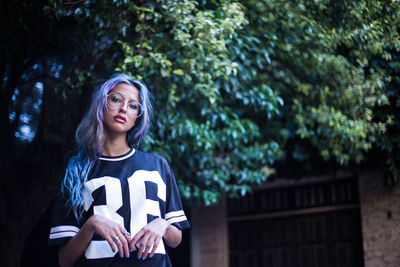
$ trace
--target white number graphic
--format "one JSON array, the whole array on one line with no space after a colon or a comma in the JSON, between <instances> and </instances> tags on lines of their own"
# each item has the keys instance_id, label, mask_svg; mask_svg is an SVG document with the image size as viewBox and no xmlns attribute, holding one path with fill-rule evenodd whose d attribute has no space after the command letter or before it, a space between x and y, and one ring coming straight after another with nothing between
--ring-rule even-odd
<instances>
[{"instance_id":1,"label":"white number graphic","mask_svg":"<svg viewBox=\"0 0 400 267\"><path fill-rule=\"evenodd\" d=\"M156 183L157 185L157 197L164 201L166 200L166 186L159 173L156 171L149 172L149 171L140 170L135 172L128 180L130 192L130 204L132 211L132 214L135 210L135 216L131 216L131 221L130 225L131 229L131 235L133 236L144 227L147 223L147 213L155 216L161 217L159 205L159 202L151 199L146 199L146 192L145 183L146 181ZM165 248L162 240L157 248L155 253L165 254Z\"/></svg>"},{"instance_id":2,"label":"white number graphic","mask_svg":"<svg viewBox=\"0 0 400 267\"><path fill-rule=\"evenodd\" d=\"M147 224L147 214L161 217L159 205L159 201L146 199L146 192L145 181L157 183L157 197L164 201L166 200L166 186L160 175L157 171L147 171L141 170L135 172L128 180L131 213L130 226L131 236L133 236L143 227ZM85 210L89 209L93 202L92 193L101 186L105 186L106 205L98 205L93 207L94 214L103 216L124 226L124 219L116 212L123 204L122 190L120 180L114 177L106 176L93 179L85 183L84 199L85 205ZM117 252L113 252L107 241L103 240L102 241L94 240L90 242L85 254L86 258L91 259L95 259L109 257L113 257ZM162 240L155 253L165 254L165 248Z\"/></svg>"}]
</instances>

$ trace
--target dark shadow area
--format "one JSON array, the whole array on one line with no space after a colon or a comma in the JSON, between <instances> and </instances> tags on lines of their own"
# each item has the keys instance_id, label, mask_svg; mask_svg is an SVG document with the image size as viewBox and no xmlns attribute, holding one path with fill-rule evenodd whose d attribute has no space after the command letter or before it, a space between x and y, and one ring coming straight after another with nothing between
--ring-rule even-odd
<instances>
[{"instance_id":1,"label":"dark shadow area","mask_svg":"<svg viewBox=\"0 0 400 267\"><path fill-rule=\"evenodd\" d=\"M50 231L50 224L51 208L49 207L32 230L26 239L21 261L21 267L35 266L48 267L53 266L58 266L57 255L57 250L55 247L51 247L47 246L47 243Z\"/></svg>"}]
</instances>

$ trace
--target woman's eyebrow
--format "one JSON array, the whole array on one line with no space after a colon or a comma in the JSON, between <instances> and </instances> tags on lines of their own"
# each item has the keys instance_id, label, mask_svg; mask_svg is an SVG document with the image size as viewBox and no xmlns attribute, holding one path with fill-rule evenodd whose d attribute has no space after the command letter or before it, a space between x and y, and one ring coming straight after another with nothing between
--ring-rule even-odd
<instances>
[{"instance_id":1,"label":"woman's eyebrow","mask_svg":"<svg viewBox=\"0 0 400 267\"><path fill-rule=\"evenodd\" d=\"M120 95L126 100L128 99L128 102L131 102L133 100L137 102L138 102L140 101L134 98L130 98L130 99L125 95L117 91L118 92L114 92Z\"/></svg>"}]
</instances>

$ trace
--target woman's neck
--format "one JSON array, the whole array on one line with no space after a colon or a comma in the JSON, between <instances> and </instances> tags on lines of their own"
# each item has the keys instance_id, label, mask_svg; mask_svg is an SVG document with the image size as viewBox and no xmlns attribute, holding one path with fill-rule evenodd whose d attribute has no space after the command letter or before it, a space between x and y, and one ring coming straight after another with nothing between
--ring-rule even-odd
<instances>
[{"instance_id":1,"label":"woman's neck","mask_svg":"<svg viewBox=\"0 0 400 267\"><path fill-rule=\"evenodd\" d=\"M127 153L130 149L126 141L126 137L124 136L121 136L113 138L107 137L106 138L104 142L102 154L104 156L119 156Z\"/></svg>"}]
</instances>

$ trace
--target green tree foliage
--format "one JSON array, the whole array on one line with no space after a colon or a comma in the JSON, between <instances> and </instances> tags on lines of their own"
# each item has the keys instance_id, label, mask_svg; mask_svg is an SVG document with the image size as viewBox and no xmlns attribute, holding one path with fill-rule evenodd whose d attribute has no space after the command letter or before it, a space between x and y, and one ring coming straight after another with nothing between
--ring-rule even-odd
<instances>
[{"instance_id":1,"label":"green tree foliage","mask_svg":"<svg viewBox=\"0 0 400 267\"><path fill-rule=\"evenodd\" d=\"M241 4L233 1L212 1L199 3L195 1L149 1L141 2L119 1L89 1L65 2L56 0L46 7L47 12L61 18L73 18L77 24L77 35L83 38L85 62L68 75L67 83L71 91L80 90L105 72L122 71L145 81L153 93L156 111L152 135L145 142L142 149L155 151L165 156L176 168L182 193L186 198L200 200L208 204L218 201L221 194L245 194L252 185L261 183L274 172L272 168L277 159L284 163L288 159L306 163L312 170L315 158L336 163L343 166L365 162L373 148L383 151L392 175L398 177L397 152L400 143L395 133L399 123L394 111L398 106L398 94L395 90L399 44L399 5L393 1L245 1ZM97 73L94 64L103 61Z\"/></svg>"},{"instance_id":2,"label":"green tree foliage","mask_svg":"<svg viewBox=\"0 0 400 267\"><path fill-rule=\"evenodd\" d=\"M399 104L398 81L398 58L400 46L399 28L400 22L400 5L397 1L245 1L247 19L251 22L240 40L251 37L256 38L249 49L242 45L242 61L245 68L257 63L260 67L254 80L262 84L267 84L284 99L285 105L278 120L275 135L280 136L280 143L287 157L310 164L315 150L324 160L333 160L343 166L353 163L357 164L368 160L369 152L376 148L387 160L387 166L396 180L399 176L398 167L399 160L398 115Z\"/></svg>"},{"instance_id":3,"label":"green tree foliage","mask_svg":"<svg viewBox=\"0 0 400 267\"><path fill-rule=\"evenodd\" d=\"M244 86L236 88L228 86L229 80L236 75L238 66L231 56L229 48L233 36L247 24L242 4L228 1L213 2L208 5L201 5L195 1L147 1L143 3L134 3L123 1L104 2L88 1L79 5L67 6L60 1L56 1L46 9L61 17L72 16L81 24L90 24L97 42L109 42L109 47L116 51L116 71L128 73L137 78L145 81L153 94L156 109L152 134L145 142L143 149L158 152L172 162L176 170L181 191L187 199L198 200L208 204L217 202L221 194L243 195L250 190L251 185L260 184L273 171L270 167L274 161L279 150L278 144L268 139L261 133L260 126L267 120L266 115L271 116L277 112L283 101L267 86L255 87L250 90ZM77 88L77 83L83 75L78 74L75 78L70 78L70 89ZM251 117L256 112L262 123ZM86 75L93 75L87 70L78 70ZM90 49L97 51L96 47Z\"/></svg>"}]
</instances>

